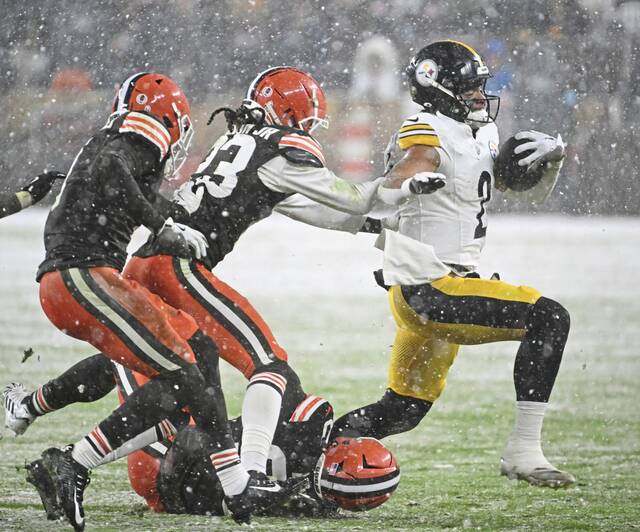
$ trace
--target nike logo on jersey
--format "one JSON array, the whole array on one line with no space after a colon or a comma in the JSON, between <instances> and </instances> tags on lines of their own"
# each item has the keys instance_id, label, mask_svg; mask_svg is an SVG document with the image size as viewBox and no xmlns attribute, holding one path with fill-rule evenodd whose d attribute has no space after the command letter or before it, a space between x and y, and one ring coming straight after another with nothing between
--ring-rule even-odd
<instances>
[{"instance_id":1,"label":"nike logo on jersey","mask_svg":"<svg viewBox=\"0 0 640 532\"><path fill-rule=\"evenodd\" d=\"M412 119L406 119L405 122L413 122L417 123L419 119L417 116L416 118Z\"/></svg>"}]
</instances>

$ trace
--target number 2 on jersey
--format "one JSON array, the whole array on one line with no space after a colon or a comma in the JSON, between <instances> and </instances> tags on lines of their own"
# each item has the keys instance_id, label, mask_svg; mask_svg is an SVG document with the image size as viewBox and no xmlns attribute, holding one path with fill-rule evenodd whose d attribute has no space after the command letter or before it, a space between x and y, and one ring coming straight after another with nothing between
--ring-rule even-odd
<instances>
[{"instance_id":1,"label":"number 2 on jersey","mask_svg":"<svg viewBox=\"0 0 640 532\"><path fill-rule=\"evenodd\" d=\"M474 238L483 238L486 234L487 226L485 214L486 214L485 205L491 198L491 176L489 172L483 171L480 176L478 183L478 197L481 198L480 205L480 210L476 216L478 223L475 229Z\"/></svg>"},{"instance_id":2,"label":"number 2 on jersey","mask_svg":"<svg viewBox=\"0 0 640 532\"><path fill-rule=\"evenodd\" d=\"M215 145L206 158L200 165L196 172L197 177L195 181L196 185L203 184L210 195L217 198L223 198L231 195L238 182L238 173L244 171L256 147L256 141L251 135L236 135L223 142L224 137ZM218 163L213 172L207 170L214 161Z\"/></svg>"}]
</instances>

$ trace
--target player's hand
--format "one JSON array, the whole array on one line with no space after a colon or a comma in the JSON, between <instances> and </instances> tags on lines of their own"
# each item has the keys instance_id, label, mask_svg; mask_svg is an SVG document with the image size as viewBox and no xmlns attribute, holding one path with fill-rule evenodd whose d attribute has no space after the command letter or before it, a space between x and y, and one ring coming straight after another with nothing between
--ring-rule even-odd
<instances>
[{"instance_id":1,"label":"player's hand","mask_svg":"<svg viewBox=\"0 0 640 532\"><path fill-rule=\"evenodd\" d=\"M21 189L21 191L28 192L33 198L33 203L36 203L45 197L51 189L54 182L58 179L64 179L67 174L55 171L47 171L37 176Z\"/></svg>"},{"instance_id":2,"label":"player's hand","mask_svg":"<svg viewBox=\"0 0 640 532\"><path fill-rule=\"evenodd\" d=\"M193 257L197 259L201 259L205 257L207 253L208 243L205 236L200 232L184 224L174 222L171 218L168 218L159 233L169 232L180 237L187 245Z\"/></svg>"},{"instance_id":3,"label":"player's hand","mask_svg":"<svg viewBox=\"0 0 640 532\"><path fill-rule=\"evenodd\" d=\"M412 177L407 179L402 183L401 188L413 194L430 194L445 186L446 181L446 177L443 173L429 172L419 172Z\"/></svg>"},{"instance_id":4,"label":"player's hand","mask_svg":"<svg viewBox=\"0 0 640 532\"><path fill-rule=\"evenodd\" d=\"M178 202L189 214L193 214L199 207L205 192L205 187L194 184L190 179L177 189L174 195L174 201Z\"/></svg>"},{"instance_id":5,"label":"player's hand","mask_svg":"<svg viewBox=\"0 0 640 532\"><path fill-rule=\"evenodd\" d=\"M525 139L529 141L519 145L513 150L516 155L533 149L532 153L518 161L518 166L529 166L540 163L548 162L556 162L564 159L565 146L560 135L555 138L549 135L533 130L517 132L514 139L519 140Z\"/></svg>"}]
</instances>

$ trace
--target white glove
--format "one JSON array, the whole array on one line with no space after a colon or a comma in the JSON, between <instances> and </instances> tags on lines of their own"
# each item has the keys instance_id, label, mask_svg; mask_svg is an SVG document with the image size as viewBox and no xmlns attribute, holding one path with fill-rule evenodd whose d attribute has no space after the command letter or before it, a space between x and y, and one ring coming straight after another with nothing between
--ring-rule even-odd
<instances>
[{"instance_id":1,"label":"white glove","mask_svg":"<svg viewBox=\"0 0 640 532\"><path fill-rule=\"evenodd\" d=\"M189 214L193 214L199 207L205 191L203 186L196 187L194 192L194 184L190 179L175 191L173 200L182 206Z\"/></svg>"},{"instance_id":2,"label":"white glove","mask_svg":"<svg viewBox=\"0 0 640 532\"><path fill-rule=\"evenodd\" d=\"M514 150L515 155L533 149L532 153L518 161L518 166L530 166L534 164L548 162L556 162L562 160L564 157L565 146L560 135L556 138L534 130L517 132L514 139L519 140L526 139L530 141L519 145Z\"/></svg>"},{"instance_id":3,"label":"white glove","mask_svg":"<svg viewBox=\"0 0 640 532\"><path fill-rule=\"evenodd\" d=\"M384 163L384 175L386 175L392 170L396 163L400 152L400 150L397 142L398 138L398 134L396 131L391 137L384 151L383 159Z\"/></svg>"},{"instance_id":4,"label":"white glove","mask_svg":"<svg viewBox=\"0 0 640 532\"><path fill-rule=\"evenodd\" d=\"M205 236L200 232L184 224L176 223L170 218L168 218L160 231L169 230L183 238L196 259L201 259L205 257L209 246Z\"/></svg>"},{"instance_id":5,"label":"white glove","mask_svg":"<svg viewBox=\"0 0 640 532\"><path fill-rule=\"evenodd\" d=\"M405 180L401 186L401 190L408 194L430 194L445 186L446 181L446 177L444 174L435 172L419 172L412 177Z\"/></svg>"}]
</instances>

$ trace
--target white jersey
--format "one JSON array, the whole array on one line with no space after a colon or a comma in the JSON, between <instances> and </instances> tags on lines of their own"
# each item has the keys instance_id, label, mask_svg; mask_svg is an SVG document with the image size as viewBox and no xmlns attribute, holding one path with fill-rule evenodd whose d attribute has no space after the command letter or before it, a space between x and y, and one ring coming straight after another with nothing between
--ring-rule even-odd
<instances>
[{"instance_id":1,"label":"white jersey","mask_svg":"<svg viewBox=\"0 0 640 532\"><path fill-rule=\"evenodd\" d=\"M431 281L439 277L453 265L460 265L469 270L476 270L484 244L487 227L487 204L491 198L493 182L493 162L498 152L498 134L496 124L489 124L477 130L475 136L470 126L437 113L420 112L406 119L398 133L398 147L404 151L415 145L425 145L435 147L439 153L441 162L437 171L444 174L447 179L444 187L431 194L413 196L399 206L397 215L398 219L397 236L388 230L382 235L379 246L385 250L385 281L389 284L414 284ZM425 263L431 266L424 271Z\"/></svg>"}]
</instances>

